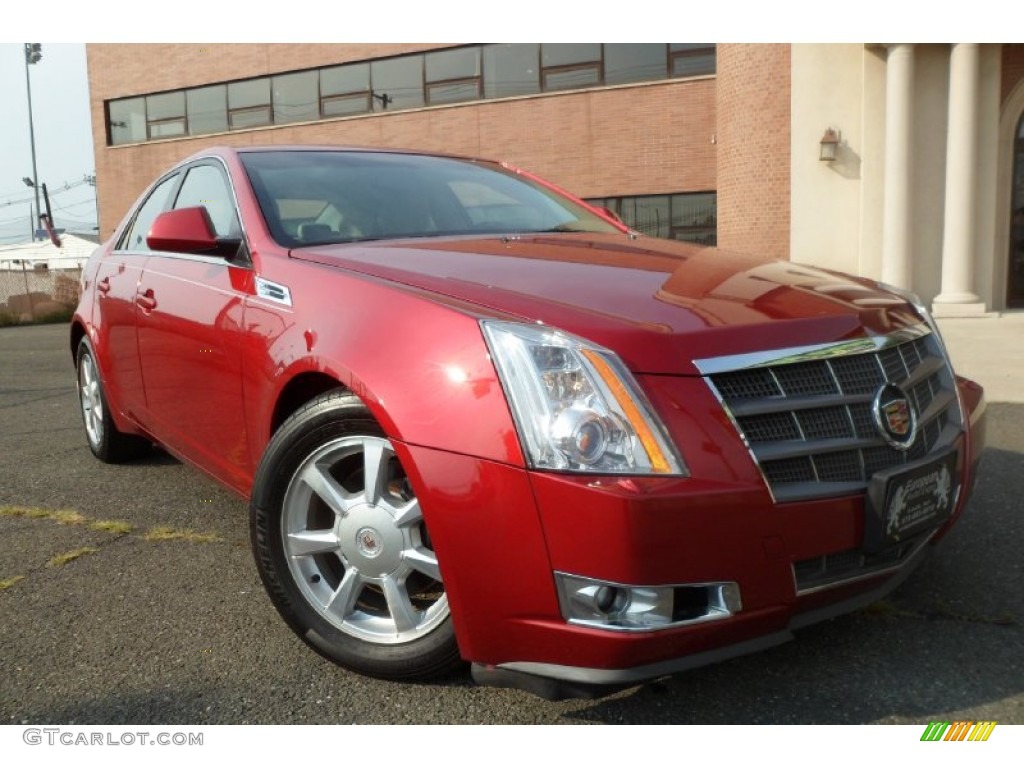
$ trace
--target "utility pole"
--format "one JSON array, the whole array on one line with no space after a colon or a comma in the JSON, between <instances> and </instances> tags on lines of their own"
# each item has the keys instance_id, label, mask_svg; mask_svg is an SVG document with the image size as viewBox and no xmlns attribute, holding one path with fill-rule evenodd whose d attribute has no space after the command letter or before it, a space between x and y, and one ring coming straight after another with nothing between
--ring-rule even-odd
<instances>
[{"instance_id":1,"label":"utility pole","mask_svg":"<svg viewBox=\"0 0 1024 768\"><path fill-rule=\"evenodd\" d=\"M100 212L99 210L98 195L96 188L96 176L94 172L92 175L85 175L85 180L94 190L94 197L96 220L96 226L95 228L98 235L102 238L100 234Z\"/></svg>"},{"instance_id":2,"label":"utility pole","mask_svg":"<svg viewBox=\"0 0 1024 768\"><path fill-rule=\"evenodd\" d=\"M24 43L26 81L28 101L30 136L34 194L35 194L35 209L37 217L40 210L39 191L36 157L32 103L29 67L37 63L42 58L41 43ZM35 242L38 225L38 221L33 221L32 241Z\"/></svg>"}]
</instances>

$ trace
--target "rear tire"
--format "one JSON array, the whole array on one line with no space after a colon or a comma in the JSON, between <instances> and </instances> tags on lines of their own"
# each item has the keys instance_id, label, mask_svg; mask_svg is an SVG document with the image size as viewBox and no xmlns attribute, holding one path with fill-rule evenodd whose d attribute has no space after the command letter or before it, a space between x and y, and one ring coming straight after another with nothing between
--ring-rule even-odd
<instances>
[{"instance_id":1,"label":"rear tire","mask_svg":"<svg viewBox=\"0 0 1024 768\"><path fill-rule=\"evenodd\" d=\"M152 446L150 442L140 437L123 433L118 430L111 415L104 392L98 366L91 345L84 337L79 344L76 361L80 410L82 414L88 444L94 456L107 463L120 463L141 456L150 450Z\"/></svg>"},{"instance_id":2,"label":"rear tire","mask_svg":"<svg viewBox=\"0 0 1024 768\"><path fill-rule=\"evenodd\" d=\"M342 666L369 676L397 680L424 679L445 675L461 665L440 569L416 498L391 444L358 397L337 389L314 399L289 418L273 437L256 475L251 508L251 539L258 570L275 607L292 629L314 649Z\"/></svg>"}]
</instances>

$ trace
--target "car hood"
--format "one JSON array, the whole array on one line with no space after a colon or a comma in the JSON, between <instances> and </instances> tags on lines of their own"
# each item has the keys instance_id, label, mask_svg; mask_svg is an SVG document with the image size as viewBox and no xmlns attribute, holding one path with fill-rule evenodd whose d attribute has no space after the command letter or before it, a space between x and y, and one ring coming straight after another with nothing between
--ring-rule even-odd
<instances>
[{"instance_id":1,"label":"car hood","mask_svg":"<svg viewBox=\"0 0 1024 768\"><path fill-rule=\"evenodd\" d=\"M291 256L378 277L477 305L485 311L557 327L613 349L636 374L698 374L694 361L719 356L848 340L879 334L922 322L905 301L866 280L796 263L775 261L672 241L625 236L568 233L480 238L432 238L322 246L292 250Z\"/></svg>"}]
</instances>

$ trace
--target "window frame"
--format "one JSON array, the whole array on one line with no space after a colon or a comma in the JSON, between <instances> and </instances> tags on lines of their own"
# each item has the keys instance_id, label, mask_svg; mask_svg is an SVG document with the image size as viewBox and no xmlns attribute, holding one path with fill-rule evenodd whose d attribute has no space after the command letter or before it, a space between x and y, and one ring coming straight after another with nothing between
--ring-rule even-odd
<instances>
[{"instance_id":1,"label":"window frame","mask_svg":"<svg viewBox=\"0 0 1024 768\"><path fill-rule=\"evenodd\" d=\"M362 116L395 110L400 111L449 106L558 93L570 93L608 86L607 56L609 44L599 43L597 58L544 66L545 46L567 44L537 43L515 44L482 43L462 46L451 46L376 58L342 62L325 66L265 74L236 80L208 83L175 90L110 99L104 101L107 147L201 136L276 126ZM651 43L665 47L665 69L658 78L637 80L613 78L615 87L715 75L717 70L717 44ZM278 78L308 74L316 76L317 102L309 105L309 118L278 120L274 96L274 81ZM496 64L503 56L488 54L493 48L523 45L527 60L535 56L536 79L525 83L512 94L488 95L489 88L502 91L502 74ZM224 126L213 131L193 132L194 125L189 116L189 101L192 93L220 87L224 89ZM394 105L393 95L375 82L374 71L403 60L418 61L420 71L419 82L409 82L410 93L418 87L418 94L408 97L413 103ZM471 76L431 79L428 74L430 55L469 50L475 55L477 74ZM331 92L324 90L324 74L336 68L366 67L366 87L360 90ZM119 105L140 100L145 135L115 142L115 134L118 129L132 130L129 123L115 125L111 115ZM183 94L184 107L181 116L149 118L148 98L173 93ZM252 84L262 80L266 81L266 102L232 107L232 87ZM672 74L678 61L707 57L710 64L707 72ZM592 82L555 85L550 81L568 73L592 73ZM470 86L465 96L452 99L437 98L440 90L452 86ZM172 135L154 136L163 126L180 125L181 129ZM349 104L352 108L333 113L331 106ZM496 69L493 75L489 71L488 60ZM674 50L672 46L694 46Z\"/></svg>"},{"instance_id":2,"label":"window frame","mask_svg":"<svg viewBox=\"0 0 1024 768\"><path fill-rule=\"evenodd\" d=\"M163 176L151 186L148 192L136 205L127 224L125 225L114 246L113 252L130 253L137 253L149 255L154 252L147 245L142 249L131 247L130 242L131 237L135 232L136 225L143 210L161 187L167 182L171 182L166 200L161 208L153 218L153 222L162 213L168 210L167 203L175 200L183 178L182 169L176 168Z\"/></svg>"}]
</instances>

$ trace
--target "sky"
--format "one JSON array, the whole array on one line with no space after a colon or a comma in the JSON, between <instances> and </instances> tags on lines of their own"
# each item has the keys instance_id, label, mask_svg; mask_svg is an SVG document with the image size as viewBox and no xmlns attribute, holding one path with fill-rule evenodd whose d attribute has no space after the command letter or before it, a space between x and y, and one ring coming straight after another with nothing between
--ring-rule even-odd
<instances>
[{"instance_id":1,"label":"sky","mask_svg":"<svg viewBox=\"0 0 1024 768\"><path fill-rule=\"evenodd\" d=\"M43 43L41 60L29 67L32 89L37 175L40 186L46 183L56 225L70 232L93 232L96 224L95 189L82 181L95 172L84 43ZM28 241L30 233L30 200L34 204L34 191L22 182L23 177L33 177L23 43L0 43L0 87L6 114L0 125L0 246Z\"/></svg>"}]
</instances>

